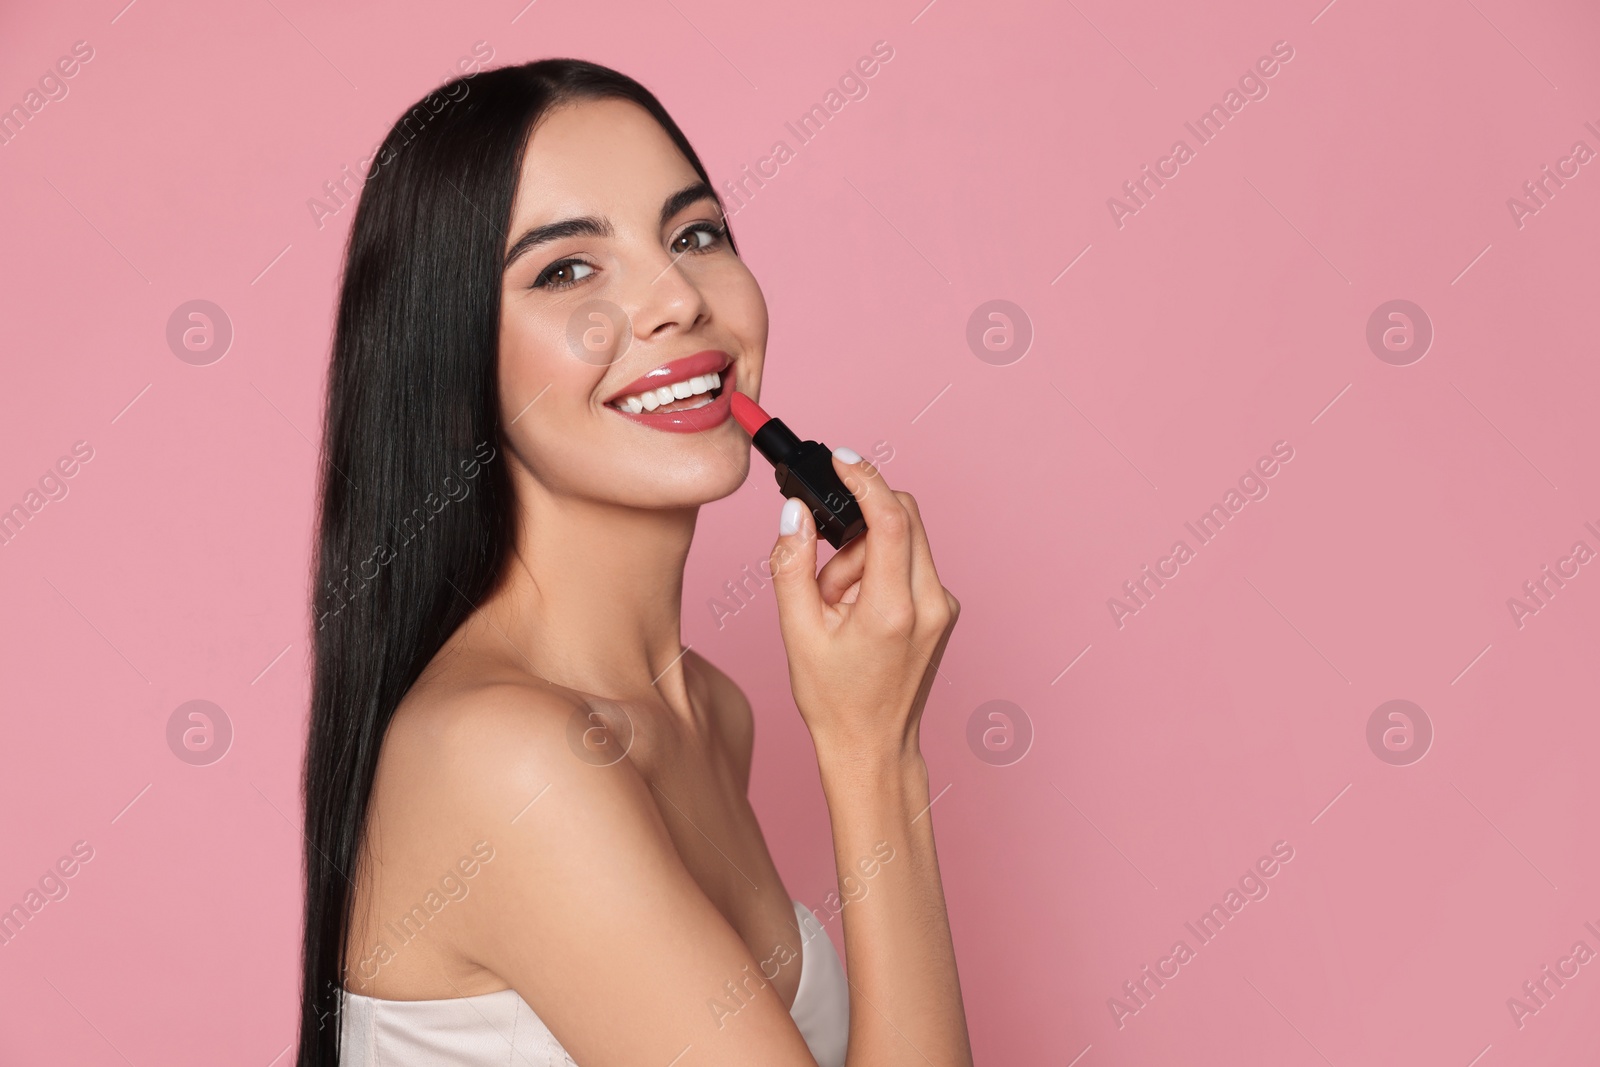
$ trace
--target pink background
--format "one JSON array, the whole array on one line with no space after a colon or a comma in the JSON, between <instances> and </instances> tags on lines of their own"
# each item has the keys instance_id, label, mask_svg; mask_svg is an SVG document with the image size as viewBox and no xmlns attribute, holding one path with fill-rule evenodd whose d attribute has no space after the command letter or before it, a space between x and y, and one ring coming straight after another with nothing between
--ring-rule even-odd
<instances>
[{"instance_id":1,"label":"pink background","mask_svg":"<svg viewBox=\"0 0 1600 1067\"><path fill-rule=\"evenodd\" d=\"M1600 162L1590 162L1519 228L1506 203L1581 140L1600 151L1600 13L1574 0L1300 4L932 4L532 3L344 5L116 1L10 7L0 19L0 106L11 107L80 39L95 55L0 153L6 384L0 399L0 507L10 508L80 439L94 456L0 553L4 730L2 907L10 908L80 839L95 855L0 954L0 1060L8 1064L287 1064L296 1021L300 835L297 787L308 687L306 574L321 393L347 208L318 230L306 203L483 40L497 65L570 54L617 66L657 91L721 183L786 139L797 154L732 219L773 313L764 402L807 436L886 454L885 476L921 500L943 580L965 605L924 726L939 847L977 1061L986 1064L1578 1065L1600 1056L1600 962L1590 962L1519 1028L1506 1003L1600 924L1595 702L1600 564L1591 562L1519 628L1506 602L1580 540L1600 551L1594 330ZM717 628L709 602L770 551L780 499L761 464L738 494L705 508L685 585L685 639L740 680L759 711L754 800L790 892L818 909L833 880L825 807L787 682L770 589ZM1119 629L1106 602L1157 559L1278 440L1295 450L1268 487ZM169 315L193 298L220 304L236 329L230 351L208 367L180 362L164 339ZM235 736L220 762L192 767L167 748L167 718L191 698L223 707ZM1367 719L1391 698L1419 704L1436 734L1423 760L1393 766L1367 745ZM1436 335L1421 361L1391 366L1366 344L1368 317L1395 298L1420 305ZM1014 701L1035 733L1022 760L993 766L967 745L968 718L987 700ZM1035 336L1009 366L981 361L965 340L969 316L994 298L1020 305ZM1279 40L1295 54L1210 145L1184 130ZM1210 945L1185 930L1279 840L1295 854ZM785 129L881 39L895 54L809 145ZM1196 156L1120 228L1106 202L1182 136ZM1120 1028L1107 1002L1182 937L1196 955Z\"/></svg>"}]
</instances>

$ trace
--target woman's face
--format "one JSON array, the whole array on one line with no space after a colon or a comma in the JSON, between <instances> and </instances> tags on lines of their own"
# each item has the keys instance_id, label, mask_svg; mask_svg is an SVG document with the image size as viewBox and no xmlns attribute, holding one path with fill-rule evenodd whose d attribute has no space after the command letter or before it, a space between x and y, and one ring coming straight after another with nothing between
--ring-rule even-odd
<instances>
[{"instance_id":1,"label":"woman's face","mask_svg":"<svg viewBox=\"0 0 1600 1067\"><path fill-rule=\"evenodd\" d=\"M531 137L514 200L503 283L499 360L501 418L509 449L532 477L552 492L638 507L689 507L728 495L743 482L749 468L749 439L730 416L705 426L728 408L728 387L758 398L768 323L764 299L754 277L727 243L717 199L650 114L628 101L605 99L563 105L548 113ZM697 361L661 373L651 389L695 373L689 388L706 387L710 371L725 364L719 389L625 414L639 378L688 357ZM675 418L661 409L706 406ZM529 230L552 229L529 243Z\"/></svg>"}]
</instances>

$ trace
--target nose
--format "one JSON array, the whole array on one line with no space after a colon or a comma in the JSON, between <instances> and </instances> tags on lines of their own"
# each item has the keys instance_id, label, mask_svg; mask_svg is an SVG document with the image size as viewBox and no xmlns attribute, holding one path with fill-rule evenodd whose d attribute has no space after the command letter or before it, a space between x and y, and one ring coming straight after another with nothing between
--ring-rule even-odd
<instances>
[{"instance_id":1,"label":"nose","mask_svg":"<svg viewBox=\"0 0 1600 1067\"><path fill-rule=\"evenodd\" d=\"M675 332L687 332L703 321L710 314L705 295L690 274L682 269L679 262L684 254L674 254L662 248L659 254L641 258L628 296L635 339L644 341Z\"/></svg>"}]
</instances>

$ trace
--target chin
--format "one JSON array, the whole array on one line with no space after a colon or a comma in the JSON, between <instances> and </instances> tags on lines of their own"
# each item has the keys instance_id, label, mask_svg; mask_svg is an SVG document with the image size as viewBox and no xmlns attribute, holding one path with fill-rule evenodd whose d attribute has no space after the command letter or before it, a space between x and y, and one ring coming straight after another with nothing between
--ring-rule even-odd
<instances>
[{"instance_id":1,"label":"chin","mask_svg":"<svg viewBox=\"0 0 1600 1067\"><path fill-rule=\"evenodd\" d=\"M714 446L707 442L692 458L686 457L675 462L656 460L610 477L597 476L595 484L605 483L627 487L611 499L617 504L648 509L692 508L724 498L736 492L750 474L750 463L748 440Z\"/></svg>"},{"instance_id":2,"label":"chin","mask_svg":"<svg viewBox=\"0 0 1600 1067\"><path fill-rule=\"evenodd\" d=\"M734 455L722 452L693 481L693 487L687 494L692 497L691 504L706 504L724 498L736 492L750 475L750 457L748 440L736 440Z\"/></svg>"}]
</instances>

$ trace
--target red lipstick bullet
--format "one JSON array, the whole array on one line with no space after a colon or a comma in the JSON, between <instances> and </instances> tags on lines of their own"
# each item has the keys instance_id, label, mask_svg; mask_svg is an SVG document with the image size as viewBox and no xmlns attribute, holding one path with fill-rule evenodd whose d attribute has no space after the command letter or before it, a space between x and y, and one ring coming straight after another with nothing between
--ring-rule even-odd
<instances>
[{"instance_id":1,"label":"red lipstick bullet","mask_svg":"<svg viewBox=\"0 0 1600 1067\"><path fill-rule=\"evenodd\" d=\"M773 464L777 483L784 497L798 497L810 508L818 531L838 550L867 529L858 501L839 478L832 464L832 451L819 442L801 439L780 420L769 415L745 394L734 391L731 396L732 414L764 457Z\"/></svg>"}]
</instances>

